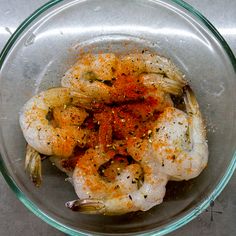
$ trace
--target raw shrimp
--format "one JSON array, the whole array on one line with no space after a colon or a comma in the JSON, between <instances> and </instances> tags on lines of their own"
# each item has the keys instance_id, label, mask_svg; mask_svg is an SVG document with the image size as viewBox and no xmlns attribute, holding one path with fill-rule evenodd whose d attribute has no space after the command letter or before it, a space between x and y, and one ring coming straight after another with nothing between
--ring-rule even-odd
<instances>
[{"instance_id":1,"label":"raw shrimp","mask_svg":"<svg viewBox=\"0 0 236 236\"><path fill-rule=\"evenodd\" d=\"M155 88L155 95L162 93L158 96L158 100L161 96L160 104L166 99L166 105L173 104L168 93L175 95L181 95L183 86L187 84L183 76L171 61L163 57L147 53L141 54L131 54L127 56L122 56L118 57L110 53L105 54L87 55L80 60L70 69L66 73L61 82L63 87L69 87L84 92L85 92L90 96L96 97L97 101L108 102L114 101L114 89L116 90L113 85L114 81L122 76L134 76L138 77L141 76L141 81L145 87L151 88ZM163 91L165 93L162 97ZM130 82L126 84L128 86Z\"/></svg>"},{"instance_id":2,"label":"raw shrimp","mask_svg":"<svg viewBox=\"0 0 236 236\"><path fill-rule=\"evenodd\" d=\"M78 200L71 201L66 203L67 207L73 210L93 214L122 214L139 210L146 211L152 207L162 202L165 194L165 186L168 180L167 175L161 172L161 168L159 164L152 159L149 152L144 152L142 158L138 158L139 162L136 164L132 164L126 167L117 177L115 181L111 183L104 181L97 172L99 165L108 160L106 157L101 158L101 154L97 153L92 149L91 154L81 159L81 162L78 163L73 176L75 190L79 198ZM141 170L143 173L143 182L139 182Z\"/></svg>"},{"instance_id":3,"label":"raw shrimp","mask_svg":"<svg viewBox=\"0 0 236 236\"><path fill-rule=\"evenodd\" d=\"M114 72L117 63L117 59L115 55L110 53L105 54L95 54L97 55L90 54L83 57L70 69L66 73L64 77L62 78L61 83L63 87L69 87L75 89L79 91L86 92L87 95L95 97L98 101L105 101L109 100L110 96L110 87L109 85L114 77Z\"/></svg>"},{"instance_id":4,"label":"raw shrimp","mask_svg":"<svg viewBox=\"0 0 236 236\"><path fill-rule=\"evenodd\" d=\"M78 93L68 88L55 88L44 91L30 99L24 106L21 112L19 122L25 138L28 144L37 151L42 154L49 155L54 155L64 157L69 157L72 153L76 145L83 146L86 142L86 130L81 129L80 126L87 115L85 110L77 107L69 108L67 116L65 115L67 106L77 104L87 100L86 96ZM64 107L65 111L60 111L64 113L64 118L59 120L57 124L53 125L54 121L50 121L50 114L52 113L53 109L58 107ZM73 123L65 125L68 120ZM71 111L72 108L73 114Z\"/></svg>"},{"instance_id":5,"label":"raw shrimp","mask_svg":"<svg viewBox=\"0 0 236 236\"><path fill-rule=\"evenodd\" d=\"M197 177L206 166L208 159L208 148L204 123L195 97L189 86L186 86L185 90L184 99L186 107L186 113L173 107L166 108L157 121L153 131L152 138L148 141L152 142L153 154L152 154L161 165L164 172L170 176L174 180L188 180Z\"/></svg>"}]
</instances>

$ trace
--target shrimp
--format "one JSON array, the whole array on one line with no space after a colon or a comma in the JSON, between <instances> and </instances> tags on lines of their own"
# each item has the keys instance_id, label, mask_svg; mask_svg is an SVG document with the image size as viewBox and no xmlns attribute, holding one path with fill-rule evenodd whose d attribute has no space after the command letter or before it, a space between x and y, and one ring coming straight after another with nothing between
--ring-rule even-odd
<instances>
[{"instance_id":1,"label":"shrimp","mask_svg":"<svg viewBox=\"0 0 236 236\"><path fill-rule=\"evenodd\" d=\"M137 163L129 165L118 175L114 182L105 182L97 172L99 165L108 160L106 156L102 158L100 154L94 150L92 150L90 155L85 155L77 165L73 175L73 179L75 190L79 198L78 200L71 201L66 203L67 207L73 210L90 214L122 214L139 210L146 211L156 205L161 203L165 194L165 186L168 180L168 176L162 172L159 164L151 157L149 152L143 152L142 158L136 158L139 160ZM143 171L143 182L137 181L140 177L140 171Z\"/></svg>"},{"instance_id":2,"label":"shrimp","mask_svg":"<svg viewBox=\"0 0 236 236\"><path fill-rule=\"evenodd\" d=\"M207 165L208 157L208 148L204 123L197 101L192 91L188 85L185 89L184 99L186 107L186 113L173 107L166 108L157 121L153 130L153 134L151 139L153 152L152 154L161 165L164 172L170 176L171 176L172 180L188 180L197 177Z\"/></svg>"},{"instance_id":3,"label":"shrimp","mask_svg":"<svg viewBox=\"0 0 236 236\"><path fill-rule=\"evenodd\" d=\"M86 130L81 129L80 126L87 115L86 111L84 109L75 107L69 108L67 116L65 116L65 110L57 113L64 112L64 119L60 119L57 123L53 125L54 120L49 119L54 108L63 107L66 109L66 107L79 102L88 101L86 96L73 91L67 88L53 88L43 92L31 98L24 106L20 114L19 122L25 138L28 144L39 153L46 155L54 155L64 157L70 157L76 145L83 146L86 142ZM74 121L69 125L63 124L69 120L67 119ZM76 99L74 98L76 93ZM73 114L71 111L72 108Z\"/></svg>"},{"instance_id":4,"label":"shrimp","mask_svg":"<svg viewBox=\"0 0 236 236\"><path fill-rule=\"evenodd\" d=\"M69 87L86 93L90 96L95 96L98 101L103 102L110 102L114 101L116 92L113 90L117 90L113 85L115 80L123 75L128 76L140 76L144 86L150 88L155 88L155 93L162 103L166 100L167 105L173 104L168 93L175 95L181 95L183 86L187 84L184 77L172 62L166 58L156 55L146 53L142 54L131 54L127 56L122 56L118 57L110 53L104 54L88 55L79 60L74 66L68 70L63 78L62 77L61 83L63 87ZM160 97L157 95L160 91L161 93ZM165 94L161 97L164 90ZM130 82L126 84L128 86Z\"/></svg>"},{"instance_id":5,"label":"shrimp","mask_svg":"<svg viewBox=\"0 0 236 236\"><path fill-rule=\"evenodd\" d=\"M76 63L72 68L68 70L64 76L61 81L62 86L65 87L73 88L79 91L86 92L87 96L92 96L101 101L105 101L109 100L110 96L110 86L111 81L114 77L114 72L117 63L117 59L115 55L111 53L106 53L104 54L98 54L94 55L90 54L85 56Z\"/></svg>"}]
</instances>

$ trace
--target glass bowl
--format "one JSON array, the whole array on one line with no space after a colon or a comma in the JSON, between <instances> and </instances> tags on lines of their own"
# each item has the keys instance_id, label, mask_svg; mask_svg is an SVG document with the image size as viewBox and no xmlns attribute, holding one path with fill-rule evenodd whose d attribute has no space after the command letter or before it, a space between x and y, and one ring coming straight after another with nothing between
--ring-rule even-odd
<instances>
[{"instance_id":1,"label":"glass bowl","mask_svg":"<svg viewBox=\"0 0 236 236\"><path fill-rule=\"evenodd\" d=\"M31 211L48 223L67 234L74 235L90 234L95 235L160 235L170 232L187 223L203 211L220 193L232 175L236 165L235 147L236 133L236 111L235 107L236 95L236 82L235 77L236 61L230 49L224 40L216 30L200 13L184 2L179 0L137 0L129 1L115 0L73 0L69 1L53 0L44 5L23 22L7 43L0 56L0 73L1 105L0 120L1 170L6 180L17 196ZM71 211L64 207L64 202L77 198L71 185L64 181L65 175L59 171L47 161L43 161L43 185L39 188L35 188L24 171L25 142L18 121L19 110L30 97L41 90L59 85L61 76L75 61L79 52L93 52L108 51L126 53L134 50L147 50L156 52L169 58L182 70L196 94L207 124L209 148L210 153L208 166L199 177L187 182L173 183L168 185L166 198L163 203L146 212L139 212L118 216L85 215Z\"/></svg>"}]
</instances>

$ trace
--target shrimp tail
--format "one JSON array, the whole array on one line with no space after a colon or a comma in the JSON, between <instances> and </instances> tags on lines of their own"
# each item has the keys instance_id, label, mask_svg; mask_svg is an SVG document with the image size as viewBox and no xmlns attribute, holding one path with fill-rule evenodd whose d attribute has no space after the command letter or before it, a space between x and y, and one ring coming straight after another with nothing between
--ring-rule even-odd
<instances>
[{"instance_id":1,"label":"shrimp tail","mask_svg":"<svg viewBox=\"0 0 236 236\"><path fill-rule=\"evenodd\" d=\"M189 85L186 85L184 88L184 101L186 106L186 110L188 114L192 114L193 115L198 114L200 113L199 106L194 93L192 89L191 89Z\"/></svg>"},{"instance_id":2,"label":"shrimp tail","mask_svg":"<svg viewBox=\"0 0 236 236\"><path fill-rule=\"evenodd\" d=\"M41 161L41 157L39 153L33 148L29 145L27 145L26 152L25 165L25 169L28 173L32 182L33 182L36 187L40 187L42 180L42 174Z\"/></svg>"},{"instance_id":3,"label":"shrimp tail","mask_svg":"<svg viewBox=\"0 0 236 236\"><path fill-rule=\"evenodd\" d=\"M206 167L208 159L208 147L206 137L206 126L201 114L199 106L195 96L193 92L189 86L185 86L184 91L185 89L184 99L186 106L186 110L189 116L189 130L190 144L191 142L193 148L192 149L191 156L192 154L195 160L195 168L191 168L193 169L192 173L191 178L193 178L199 175L202 170Z\"/></svg>"},{"instance_id":4,"label":"shrimp tail","mask_svg":"<svg viewBox=\"0 0 236 236\"><path fill-rule=\"evenodd\" d=\"M161 84L163 90L168 93L178 96L182 95L183 91L182 88L183 85L177 81L167 78L163 78L163 82Z\"/></svg>"},{"instance_id":5,"label":"shrimp tail","mask_svg":"<svg viewBox=\"0 0 236 236\"><path fill-rule=\"evenodd\" d=\"M144 81L144 85L148 85L149 86L151 85L162 90L167 93L169 93L173 95L180 96L183 94L183 88L185 84L184 84L181 82L165 76L161 74L155 73L151 73L153 74L144 74L143 77Z\"/></svg>"},{"instance_id":6,"label":"shrimp tail","mask_svg":"<svg viewBox=\"0 0 236 236\"><path fill-rule=\"evenodd\" d=\"M206 126L204 120L203 120L201 112L195 95L193 91L188 84L184 88L184 100L186 108L186 110L189 116L193 118L194 117L196 117L198 122L194 125L197 125L199 131L201 131L201 134L204 139L206 138ZM190 131L191 133L191 130Z\"/></svg>"},{"instance_id":7,"label":"shrimp tail","mask_svg":"<svg viewBox=\"0 0 236 236\"><path fill-rule=\"evenodd\" d=\"M93 100L93 99L82 92L74 91L76 90L71 90L71 95L73 98L72 104L76 105L80 104L89 105Z\"/></svg>"},{"instance_id":8,"label":"shrimp tail","mask_svg":"<svg viewBox=\"0 0 236 236\"><path fill-rule=\"evenodd\" d=\"M89 214L101 214L105 213L105 206L101 200L93 199L81 199L83 200L78 199L77 200L69 201L65 203L65 206L70 209L74 211Z\"/></svg>"}]
</instances>

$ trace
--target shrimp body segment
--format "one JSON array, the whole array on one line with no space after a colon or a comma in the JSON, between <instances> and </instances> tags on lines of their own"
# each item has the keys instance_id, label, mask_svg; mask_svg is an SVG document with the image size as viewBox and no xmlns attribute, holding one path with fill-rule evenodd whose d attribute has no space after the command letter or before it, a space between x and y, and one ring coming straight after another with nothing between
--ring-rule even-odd
<instances>
[{"instance_id":1,"label":"shrimp body segment","mask_svg":"<svg viewBox=\"0 0 236 236\"><path fill-rule=\"evenodd\" d=\"M196 99L191 89L188 87L185 92L184 99L186 106L187 113L184 112L173 107L166 108L159 118L153 131L153 138L152 143L153 155L161 165L164 172L170 176L174 180L188 180L197 177L207 165L208 157L208 148L204 124Z\"/></svg>"},{"instance_id":2,"label":"shrimp body segment","mask_svg":"<svg viewBox=\"0 0 236 236\"><path fill-rule=\"evenodd\" d=\"M54 88L43 92L33 97L26 103L21 111L19 120L22 131L25 138L28 144L37 151L42 154L49 155L54 155L63 157L67 157L71 155L75 146L79 145L83 146L85 139L86 135L86 131L82 130L79 126L87 116L86 110L79 108L73 108L73 111L77 112L72 114L78 118L74 119L70 119L78 121L76 126L73 122L67 125L63 124L69 120L70 114L64 120L60 119L56 125L51 122L49 117L55 107L65 107L65 110L68 105L72 105L75 97L75 93L71 89L65 88ZM78 102L79 97L81 96L81 101L85 99L84 95L76 94L78 95L75 100Z\"/></svg>"}]
</instances>

